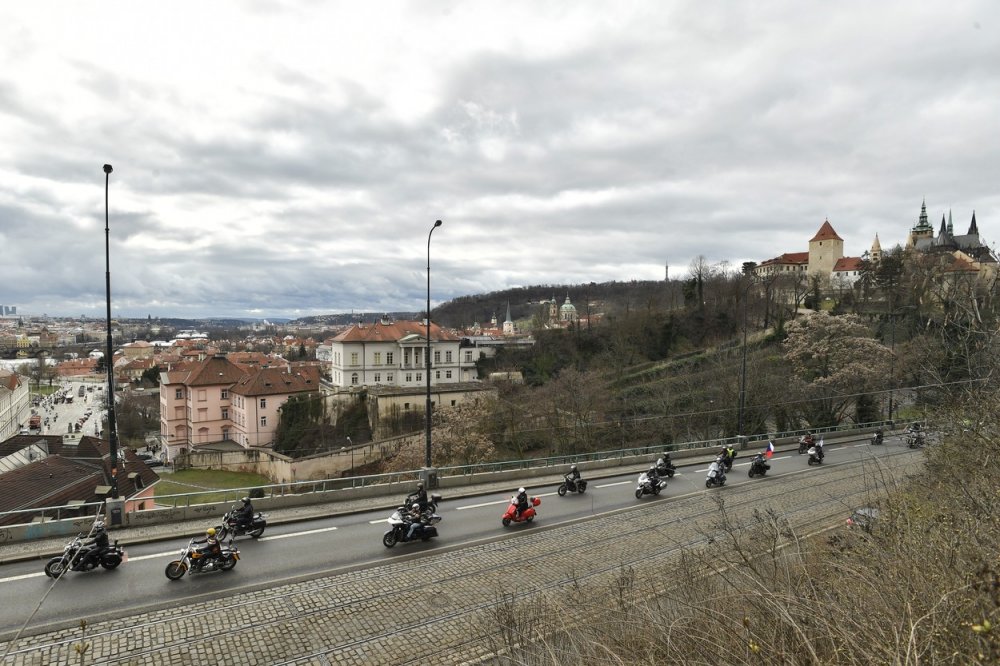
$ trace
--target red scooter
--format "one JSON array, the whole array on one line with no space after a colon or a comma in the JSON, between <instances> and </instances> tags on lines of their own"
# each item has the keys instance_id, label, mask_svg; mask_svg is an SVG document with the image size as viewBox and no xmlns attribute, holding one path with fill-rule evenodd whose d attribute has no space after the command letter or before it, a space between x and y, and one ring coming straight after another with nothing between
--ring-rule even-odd
<instances>
[{"instance_id":1,"label":"red scooter","mask_svg":"<svg viewBox=\"0 0 1000 666\"><path fill-rule=\"evenodd\" d=\"M518 516L517 513L517 501L516 497L512 497L507 509L502 518L502 522L503 526L507 527L513 522L530 522L536 517L536 511L534 507L540 506L541 500L537 497L533 497L529 499L530 506Z\"/></svg>"}]
</instances>

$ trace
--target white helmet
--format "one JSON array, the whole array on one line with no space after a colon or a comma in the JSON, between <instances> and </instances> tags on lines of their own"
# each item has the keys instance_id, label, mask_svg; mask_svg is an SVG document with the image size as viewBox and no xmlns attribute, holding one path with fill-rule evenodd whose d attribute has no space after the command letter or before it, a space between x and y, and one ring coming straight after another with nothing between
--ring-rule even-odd
<instances>
[{"instance_id":1,"label":"white helmet","mask_svg":"<svg viewBox=\"0 0 1000 666\"><path fill-rule=\"evenodd\" d=\"M524 487L520 487L518 490L518 493L525 493L526 491Z\"/></svg>"},{"instance_id":2,"label":"white helmet","mask_svg":"<svg viewBox=\"0 0 1000 666\"><path fill-rule=\"evenodd\" d=\"M411 509L413 509L418 510L420 507L419 503L414 503L411 505Z\"/></svg>"}]
</instances>

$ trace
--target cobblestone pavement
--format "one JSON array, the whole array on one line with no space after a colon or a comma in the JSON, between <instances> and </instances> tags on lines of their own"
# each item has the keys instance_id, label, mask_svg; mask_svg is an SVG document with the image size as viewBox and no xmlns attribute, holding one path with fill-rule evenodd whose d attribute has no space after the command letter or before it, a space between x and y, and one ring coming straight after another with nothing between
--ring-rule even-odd
<instances>
[{"instance_id":1,"label":"cobblestone pavement","mask_svg":"<svg viewBox=\"0 0 1000 666\"><path fill-rule=\"evenodd\" d=\"M647 503L594 518L545 528L543 514L535 525L516 526L506 538L369 567L363 569L214 600L206 605L174 607L90 626L84 639L79 630L62 630L20 639L4 664L201 664L218 660L241 664L462 664L487 654L483 635L494 627L489 613L502 592L526 597L544 591L558 593L570 584L592 589L596 583L610 580L626 565L642 572L662 568L686 548L706 543L720 508L709 496L724 496L728 514L742 521L754 510L772 507L798 528L839 523L847 510L870 498L871 480L866 480L860 462L827 467L821 472L789 475L773 483L766 481ZM901 475L921 463L922 458L900 451L897 463L878 470L882 474ZM80 662L73 646L84 641L90 646ZM0 643L0 654L9 647Z\"/></svg>"}]
</instances>

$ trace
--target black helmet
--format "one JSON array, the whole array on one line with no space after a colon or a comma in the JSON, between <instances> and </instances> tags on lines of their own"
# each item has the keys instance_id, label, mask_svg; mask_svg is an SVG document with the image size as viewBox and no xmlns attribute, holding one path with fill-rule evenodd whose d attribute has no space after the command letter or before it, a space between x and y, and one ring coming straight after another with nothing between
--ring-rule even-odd
<instances>
[{"instance_id":1,"label":"black helmet","mask_svg":"<svg viewBox=\"0 0 1000 666\"><path fill-rule=\"evenodd\" d=\"M242 498L241 501L244 505L252 503L251 502L250 497L246 496Z\"/></svg>"},{"instance_id":2,"label":"black helmet","mask_svg":"<svg viewBox=\"0 0 1000 666\"><path fill-rule=\"evenodd\" d=\"M576 464L572 464L570 468L571 471L573 471L577 470L577 466Z\"/></svg>"}]
</instances>

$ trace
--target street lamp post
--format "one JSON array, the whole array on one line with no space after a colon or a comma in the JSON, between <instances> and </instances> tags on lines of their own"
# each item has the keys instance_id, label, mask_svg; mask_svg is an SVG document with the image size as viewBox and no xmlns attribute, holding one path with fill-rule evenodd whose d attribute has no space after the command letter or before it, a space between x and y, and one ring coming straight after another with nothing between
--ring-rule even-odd
<instances>
[{"instance_id":1,"label":"street lamp post","mask_svg":"<svg viewBox=\"0 0 1000 666\"><path fill-rule=\"evenodd\" d=\"M346 437L346 438L350 446L351 454L351 476L354 477L354 450L353 443L350 437Z\"/></svg>"},{"instance_id":2,"label":"street lamp post","mask_svg":"<svg viewBox=\"0 0 1000 666\"><path fill-rule=\"evenodd\" d=\"M746 383L747 343L748 315L748 308L749 288L755 284L751 279L744 290L743 315L743 332L742 349L741 372L739 401L738 414L738 435L742 447L744 437L744 415L745 405Z\"/></svg>"},{"instance_id":3,"label":"street lamp post","mask_svg":"<svg viewBox=\"0 0 1000 666\"><path fill-rule=\"evenodd\" d=\"M106 239L106 321L107 328L106 351L106 364L108 385L107 410L109 426L109 451L111 462L111 475L110 496L113 500L118 498L118 485L117 481L118 463L118 439L115 412L115 400L113 370L113 360L111 310L111 290L110 267L108 194L110 174L113 170L112 165L106 163L102 168L106 176L105 201L106 223L105 227Z\"/></svg>"},{"instance_id":4,"label":"street lamp post","mask_svg":"<svg viewBox=\"0 0 1000 666\"><path fill-rule=\"evenodd\" d=\"M431 375L431 320L430 297L430 249L431 237L434 230L442 225L442 220L436 220L428 234L427 253L427 297L426 320L426 350L425 357L426 379L426 403L425 407L426 425L425 467L430 468L432 464L432 424Z\"/></svg>"}]
</instances>

